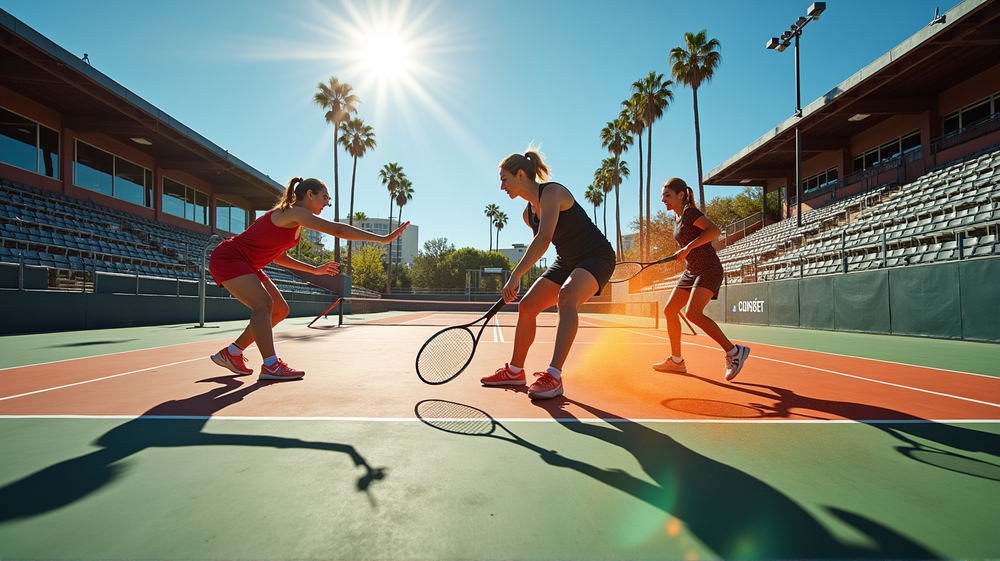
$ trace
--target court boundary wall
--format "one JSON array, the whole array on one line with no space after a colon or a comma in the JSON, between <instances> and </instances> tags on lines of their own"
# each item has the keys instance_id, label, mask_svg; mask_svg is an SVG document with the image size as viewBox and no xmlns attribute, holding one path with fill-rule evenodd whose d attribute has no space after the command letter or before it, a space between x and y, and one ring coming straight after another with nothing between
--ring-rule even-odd
<instances>
[{"instance_id":1,"label":"court boundary wall","mask_svg":"<svg viewBox=\"0 0 1000 561\"><path fill-rule=\"evenodd\" d=\"M719 323L758 325L836 331L952 339L1000 344L1000 256L947 262L754 283L727 285L721 287L718 299L710 302L704 312ZM669 298L670 291L630 294L632 300L657 301L661 309Z\"/></svg>"},{"instance_id":2,"label":"court boundary wall","mask_svg":"<svg viewBox=\"0 0 1000 561\"><path fill-rule=\"evenodd\" d=\"M192 323L197 325L200 320L200 301L197 282L178 279L97 273L97 281L90 291L49 290L48 268L26 266L22 276L17 265L2 263L0 267L0 307L3 311L0 334L14 334ZM224 289L210 283L206 286L205 321L250 320L250 310ZM326 310L336 297L332 294L285 293L284 297L290 308L289 317L315 316Z\"/></svg>"}]
</instances>

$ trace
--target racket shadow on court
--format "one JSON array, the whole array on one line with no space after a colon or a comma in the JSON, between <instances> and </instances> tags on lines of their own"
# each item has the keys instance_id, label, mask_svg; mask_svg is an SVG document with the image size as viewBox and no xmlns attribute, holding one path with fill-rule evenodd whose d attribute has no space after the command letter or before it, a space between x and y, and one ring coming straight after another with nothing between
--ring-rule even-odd
<instances>
[{"instance_id":1,"label":"racket shadow on court","mask_svg":"<svg viewBox=\"0 0 1000 561\"><path fill-rule=\"evenodd\" d=\"M0 524L17 519L32 517L62 508L86 497L129 474L128 459L148 449L200 446L245 446L284 449L307 449L344 454L365 471L355 483L356 491L366 493L371 504L376 506L370 488L373 483L386 477L386 468L372 467L352 445L261 435L207 433L204 426L213 414L274 383L266 381L244 384L235 374L199 380L199 383L219 384L206 392L184 399L168 401L155 406L140 416L115 427L103 434L93 443L99 450L54 464L0 487Z\"/></svg>"},{"instance_id":2,"label":"racket shadow on court","mask_svg":"<svg viewBox=\"0 0 1000 561\"><path fill-rule=\"evenodd\" d=\"M757 558L852 558L885 557L925 558L939 556L892 529L859 514L827 506L828 512L870 538L870 547L841 542L807 510L773 486L736 468L696 452L666 434L608 412L564 397L534 404L549 413L564 429L626 451L636 459L644 473L640 477L615 468L607 469L571 460L561 464L632 496L681 520L698 539L723 558L747 557L745 548L748 538L756 545L751 556ZM582 420L566 409L570 406L578 407L602 421ZM556 466L563 456L552 455L550 463Z\"/></svg>"},{"instance_id":3,"label":"racket shadow on court","mask_svg":"<svg viewBox=\"0 0 1000 561\"><path fill-rule=\"evenodd\" d=\"M684 374L671 374L693 378L714 386L760 398L762 402L747 405L694 399L672 399L663 401L663 405L674 410L711 417L721 417L725 411L735 411L734 417L747 417L767 419L828 419L832 416L853 420L879 430L899 440L902 444L895 447L896 451L913 460L949 471L1000 482L1000 462L989 462L965 455L960 452L988 454L1000 460L1000 435L922 418L889 408L867 404L808 397L782 387L743 381L723 382L689 372ZM819 416L808 412L824 413Z\"/></svg>"}]
</instances>

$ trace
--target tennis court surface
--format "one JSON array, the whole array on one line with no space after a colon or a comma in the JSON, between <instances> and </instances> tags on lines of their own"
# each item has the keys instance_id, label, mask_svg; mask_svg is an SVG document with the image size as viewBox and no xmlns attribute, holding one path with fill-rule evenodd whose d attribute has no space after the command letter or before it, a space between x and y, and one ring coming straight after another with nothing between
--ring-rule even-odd
<instances>
[{"instance_id":1,"label":"tennis court surface","mask_svg":"<svg viewBox=\"0 0 1000 561\"><path fill-rule=\"evenodd\" d=\"M965 342L722 325L733 340L751 345L752 355L734 382L723 380L723 353L704 335L683 337L688 375L655 373L649 366L669 354L667 335L638 309L587 310L565 369L565 397L532 403L523 388L483 388L478 381L508 360L514 335L512 315L501 313L485 331L470 367L452 382L438 386L423 385L414 373L414 356L429 335L469 314L359 308L341 325L333 314L307 329L310 318L288 319L275 331L278 355L307 374L303 381L272 383L232 375L207 358L242 331L245 321L192 330L186 325L0 337L0 558L46 559L497 558L549 559L666 558L1000 558L1000 346ZM526 367L542 371L552 351L553 323L544 319ZM261 357L251 347L249 365L258 371Z\"/></svg>"}]
</instances>

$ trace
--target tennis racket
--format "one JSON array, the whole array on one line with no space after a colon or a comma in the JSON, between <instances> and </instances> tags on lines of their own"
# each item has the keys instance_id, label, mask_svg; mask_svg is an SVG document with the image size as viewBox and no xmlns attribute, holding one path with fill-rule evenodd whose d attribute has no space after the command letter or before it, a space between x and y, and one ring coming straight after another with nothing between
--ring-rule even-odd
<instances>
[{"instance_id":1,"label":"tennis racket","mask_svg":"<svg viewBox=\"0 0 1000 561\"><path fill-rule=\"evenodd\" d=\"M644 269L654 265L665 263L675 260L675 256L671 255L652 262L644 262L626 261L617 263L613 273L608 282L613 283L624 282L636 276Z\"/></svg>"},{"instance_id":2,"label":"tennis racket","mask_svg":"<svg viewBox=\"0 0 1000 561\"><path fill-rule=\"evenodd\" d=\"M425 383L433 385L442 384L451 380L460 374L472 360L479 340L487 324L506 303L501 298L480 318L470 323L447 328L438 332L425 342L416 356L416 369L418 377ZM473 335L471 328L482 321L477 335Z\"/></svg>"}]
</instances>

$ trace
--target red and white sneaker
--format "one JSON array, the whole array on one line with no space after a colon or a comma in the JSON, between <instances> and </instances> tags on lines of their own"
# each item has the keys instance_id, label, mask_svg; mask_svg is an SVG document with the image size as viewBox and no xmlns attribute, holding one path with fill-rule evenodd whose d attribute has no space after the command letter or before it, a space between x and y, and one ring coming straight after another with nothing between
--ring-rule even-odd
<instances>
[{"instance_id":1,"label":"red and white sneaker","mask_svg":"<svg viewBox=\"0 0 1000 561\"><path fill-rule=\"evenodd\" d=\"M290 367L282 360L278 359L276 365L269 367L262 364L261 372L258 379L271 380L296 380L300 379L305 375L304 371L294 369Z\"/></svg>"},{"instance_id":2,"label":"red and white sneaker","mask_svg":"<svg viewBox=\"0 0 1000 561\"><path fill-rule=\"evenodd\" d=\"M248 375L253 374L253 370L246 366L246 358L243 354L236 356L232 355L228 352L228 348L225 348L210 357L213 362L220 366L229 370L238 375Z\"/></svg>"},{"instance_id":3,"label":"red and white sneaker","mask_svg":"<svg viewBox=\"0 0 1000 561\"><path fill-rule=\"evenodd\" d=\"M563 385L561 380L554 377L547 371L532 374L538 378L530 387L528 393L529 398L533 399L550 399L563 394Z\"/></svg>"},{"instance_id":4,"label":"red and white sneaker","mask_svg":"<svg viewBox=\"0 0 1000 561\"><path fill-rule=\"evenodd\" d=\"M486 386L493 386L516 385L522 386L526 384L526 379L525 372L522 368L521 372L516 374L509 369L509 364L505 364L502 368L498 369L493 375L481 378L481 383Z\"/></svg>"}]
</instances>

